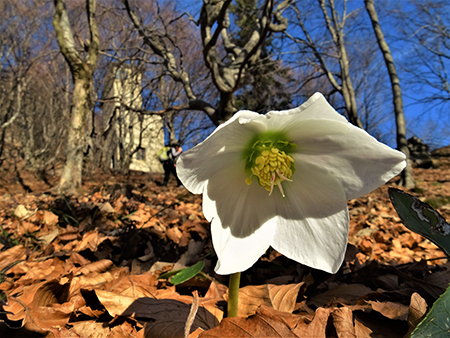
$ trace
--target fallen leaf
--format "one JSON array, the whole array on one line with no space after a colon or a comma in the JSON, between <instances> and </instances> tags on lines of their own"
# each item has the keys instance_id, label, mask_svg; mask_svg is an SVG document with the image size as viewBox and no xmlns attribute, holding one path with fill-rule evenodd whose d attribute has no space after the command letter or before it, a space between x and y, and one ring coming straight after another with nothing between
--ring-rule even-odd
<instances>
[{"instance_id":1,"label":"fallen leaf","mask_svg":"<svg viewBox=\"0 0 450 338\"><path fill-rule=\"evenodd\" d=\"M27 209L24 205L20 204L22 205L18 205L14 211L14 215L18 218L21 219L25 219L31 216L35 213L35 211L31 211Z\"/></svg>"},{"instance_id":2,"label":"fallen leaf","mask_svg":"<svg viewBox=\"0 0 450 338\"><path fill-rule=\"evenodd\" d=\"M61 285L57 280L51 280L51 281L34 284L30 286L26 286L7 295L8 305L4 305L4 309L9 313L7 315L10 320L18 320L23 319L30 310L42 307L51 306L52 304L63 303L67 301L69 294L70 282Z\"/></svg>"},{"instance_id":3,"label":"fallen leaf","mask_svg":"<svg viewBox=\"0 0 450 338\"><path fill-rule=\"evenodd\" d=\"M341 302L349 305L355 303L360 298L372 292L370 288L362 284L341 284L325 292L319 294L310 299L307 303L315 306L320 307L330 303L337 299Z\"/></svg>"},{"instance_id":4,"label":"fallen leaf","mask_svg":"<svg viewBox=\"0 0 450 338\"><path fill-rule=\"evenodd\" d=\"M138 298L128 308L123 311L122 316L132 316L146 322L145 329L145 337L169 337L173 338L178 337L184 337L184 329L186 321L190 312L191 305L175 300L169 299ZM215 316L208 311L204 307L199 306L197 313L191 328L191 333L199 327L205 330L210 329L218 325L218 321Z\"/></svg>"},{"instance_id":5,"label":"fallen leaf","mask_svg":"<svg viewBox=\"0 0 450 338\"><path fill-rule=\"evenodd\" d=\"M371 305L372 309L380 313L384 316L390 319L406 320L409 312L409 307L399 303L389 302L369 301L365 301Z\"/></svg>"},{"instance_id":6,"label":"fallen leaf","mask_svg":"<svg viewBox=\"0 0 450 338\"><path fill-rule=\"evenodd\" d=\"M87 322L82 322L76 323L74 324L72 329L70 329L81 337L92 338L106 338L110 331L110 329L102 323L98 322L97 322L85 321Z\"/></svg>"},{"instance_id":7,"label":"fallen leaf","mask_svg":"<svg viewBox=\"0 0 450 338\"><path fill-rule=\"evenodd\" d=\"M300 320L298 324L294 331L297 336L300 337L326 338L326 330L328 319L332 310L333 309L327 308L328 309L322 308L318 308L315 312L312 320L309 320L307 316L301 322Z\"/></svg>"},{"instance_id":8,"label":"fallen leaf","mask_svg":"<svg viewBox=\"0 0 450 338\"><path fill-rule=\"evenodd\" d=\"M355 328L353 322L353 314L351 309L347 307L343 307L334 309L331 314L333 319L333 325L335 326L336 332L339 338L360 338L356 336Z\"/></svg>"},{"instance_id":9,"label":"fallen leaf","mask_svg":"<svg viewBox=\"0 0 450 338\"><path fill-rule=\"evenodd\" d=\"M26 259L26 248L21 245L17 245L13 247L0 253L0 270L4 269L6 267L12 263L17 262L17 261Z\"/></svg>"},{"instance_id":10,"label":"fallen leaf","mask_svg":"<svg viewBox=\"0 0 450 338\"><path fill-rule=\"evenodd\" d=\"M264 305L255 314L245 318L241 317L227 318L223 319L219 326L207 331L200 333L199 338L213 338L222 337L245 338L267 338L278 337L289 338L310 337L296 335L283 319L274 315L269 311L264 311ZM317 336L309 336L313 338Z\"/></svg>"},{"instance_id":11,"label":"fallen leaf","mask_svg":"<svg viewBox=\"0 0 450 338\"><path fill-rule=\"evenodd\" d=\"M411 295L411 300L407 319L409 327L409 333L411 333L416 327L418 325L425 315L427 310L427 304L425 300L417 293L416 292Z\"/></svg>"},{"instance_id":12,"label":"fallen leaf","mask_svg":"<svg viewBox=\"0 0 450 338\"><path fill-rule=\"evenodd\" d=\"M57 228L50 233L46 235L38 237L38 238L44 245L48 245L49 244L59 235L60 232L61 231Z\"/></svg>"},{"instance_id":13,"label":"fallen leaf","mask_svg":"<svg viewBox=\"0 0 450 338\"><path fill-rule=\"evenodd\" d=\"M257 309L260 305L271 307L277 310L290 313L294 310L298 294L302 286L307 285L304 283L297 284L278 285L268 284L256 286L247 286L239 289L238 317L247 317L255 313Z\"/></svg>"},{"instance_id":14,"label":"fallen leaf","mask_svg":"<svg viewBox=\"0 0 450 338\"><path fill-rule=\"evenodd\" d=\"M103 260L98 261L91 263L90 263L79 269L75 274L76 276L83 275L87 275L91 273L102 273L106 271L112 267L113 266L113 262L109 260L105 259Z\"/></svg>"},{"instance_id":15,"label":"fallen leaf","mask_svg":"<svg viewBox=\"0 0 450 338\"><path fill-rule=\"evenodd\" d=\"M129 308L131 304L135 301L135 298L126 296L123 296L113 292L102 290L96 289L95 293L101 303L112 317L118 316L123 314L127 308Z\"/></svg>"}]
</instances>

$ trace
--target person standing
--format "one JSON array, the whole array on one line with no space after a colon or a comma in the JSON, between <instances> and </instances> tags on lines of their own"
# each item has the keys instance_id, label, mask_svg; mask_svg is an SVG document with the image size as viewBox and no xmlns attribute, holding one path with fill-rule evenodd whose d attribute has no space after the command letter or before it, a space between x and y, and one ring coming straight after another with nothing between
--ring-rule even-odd
<instances>
[{"instance_id":1,"label":"person standing","mask_svg":"<svg viewBox=\"0 0 450 338\"><path fill-rule=\"evenodd\" d=\"M177 186L181 186L182 184L177 175L176 170L176 160L178 156L182 153L182 148L180 144L175 143L165 147L159 152L159 159L163 166L164 172L164 177L163 186L167 186L168 182L170 178L170 174L174 175L177 181Z\"/></svg>"}]
</instances>

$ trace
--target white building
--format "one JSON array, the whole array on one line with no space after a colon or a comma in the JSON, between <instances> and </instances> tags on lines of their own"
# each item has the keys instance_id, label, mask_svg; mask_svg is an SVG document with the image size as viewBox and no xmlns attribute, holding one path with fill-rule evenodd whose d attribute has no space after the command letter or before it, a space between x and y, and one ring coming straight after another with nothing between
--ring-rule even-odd
<instances>
[{"instance_id":1,"label":"white building","mask_svg":"<svg viewBox=\"0 0 450 338\"><path fill-rule=\"evenodd\" d=\"M157 115L144 115L135 111L142 108L142 86L141 81L142 77L141 72L125 64L112 66L112 73L108 76L111 80L107 82L105 91L108 97L113 99L113 104L105 104L103 108L104 118L107 117L115 130L114 145L117 148L113 155L111 166L118 169L124 165L129 165L129 169L138 171L149 172L163 172L162 166L158 159L157 154L160 149L164 146L164 139L163 122L161 117ZM129 155L134 152L131 158L131 162L129 162Z\"/></svg>"}]
</instances>

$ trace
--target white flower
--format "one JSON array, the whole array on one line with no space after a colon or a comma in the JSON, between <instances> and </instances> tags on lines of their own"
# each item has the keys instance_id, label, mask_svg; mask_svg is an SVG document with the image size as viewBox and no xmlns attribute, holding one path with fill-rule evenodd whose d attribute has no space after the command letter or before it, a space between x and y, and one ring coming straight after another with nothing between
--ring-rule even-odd
<instances>
[{"instance_id":1,"label":"white flower","mask_svg":"<svg viewBox=\"0 0 450 338\"><path fill-rule=\"evenodd\" d=\"M364 131L348 123L346 119L334 110L320 93L316 93L306 103L295 109L284 111L272 111L264 115L249 111L239 111L228 121L217 128L205 141L181 155L177 165L178 175L185 187L193 193L203 193L203 211L207 220L211 221L212 241L218 257L216 272L220 274L229 274L246 270L271 246L279 252L300 263L335 274L342 263L348 239L349 219L347 200L362 196L377 188L402 171L406 164L404 154L381 143Z\"/></svg>"}]
</instances>

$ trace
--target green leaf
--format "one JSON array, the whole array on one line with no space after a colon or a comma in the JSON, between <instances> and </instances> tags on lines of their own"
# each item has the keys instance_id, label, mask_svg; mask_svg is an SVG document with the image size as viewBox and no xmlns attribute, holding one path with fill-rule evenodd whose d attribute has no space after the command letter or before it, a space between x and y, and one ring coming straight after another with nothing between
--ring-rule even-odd
<instances>
[{"instance_id":1,"label":"green leaf","mask_svg":"<svg viewBox=\"0 0 450 338\"><path fill-rule=\"evenodd\" d=\"M181 271L183 270L172 270L170 271L169 271L160 275L157 279L168 279L173 276L175 275Z\"/></svg>"},{"instance_id":2,"label":"green leaf","mask_svg":"<svg viewBox=\"0 0 450 338\"><path fill-rule=\"evenodd\" d=\"M204 260L200 260L200 261L193 265L187 268L179 270L174 271L170 271L161 275L160 275L158 279L167 279L171 277L170 282L175 285L181 284L182 283L194 277L201 272L203 268L205 263Z\"/></svg>"},{"instance_id":3,"label":"green leaf","mask_svg":"<svg viewBox=\"0 0 450 338\"><path fill-rule=\"evenodd\" d=\"M424 338L428 337L432 338L449 337L450 335L450 286L439 298L433 305L429 313L425 317L418 325L412 333L410 338Z\"/></svg>"},{"instance_id":4,"label":"green leaf","mask_svg":"<svg viewBox=\"0 0 450 338\"><path fill-rule=\"evenodd\" d=\"M402 221L407 228L423 236L431 241L444 251L447 256L450 256L450 226L442 216L433 208L428 204L421 201L415 197L401 190L393 188L389 188L389 195L393 205Z\"/></svg>"}]
</instances>

